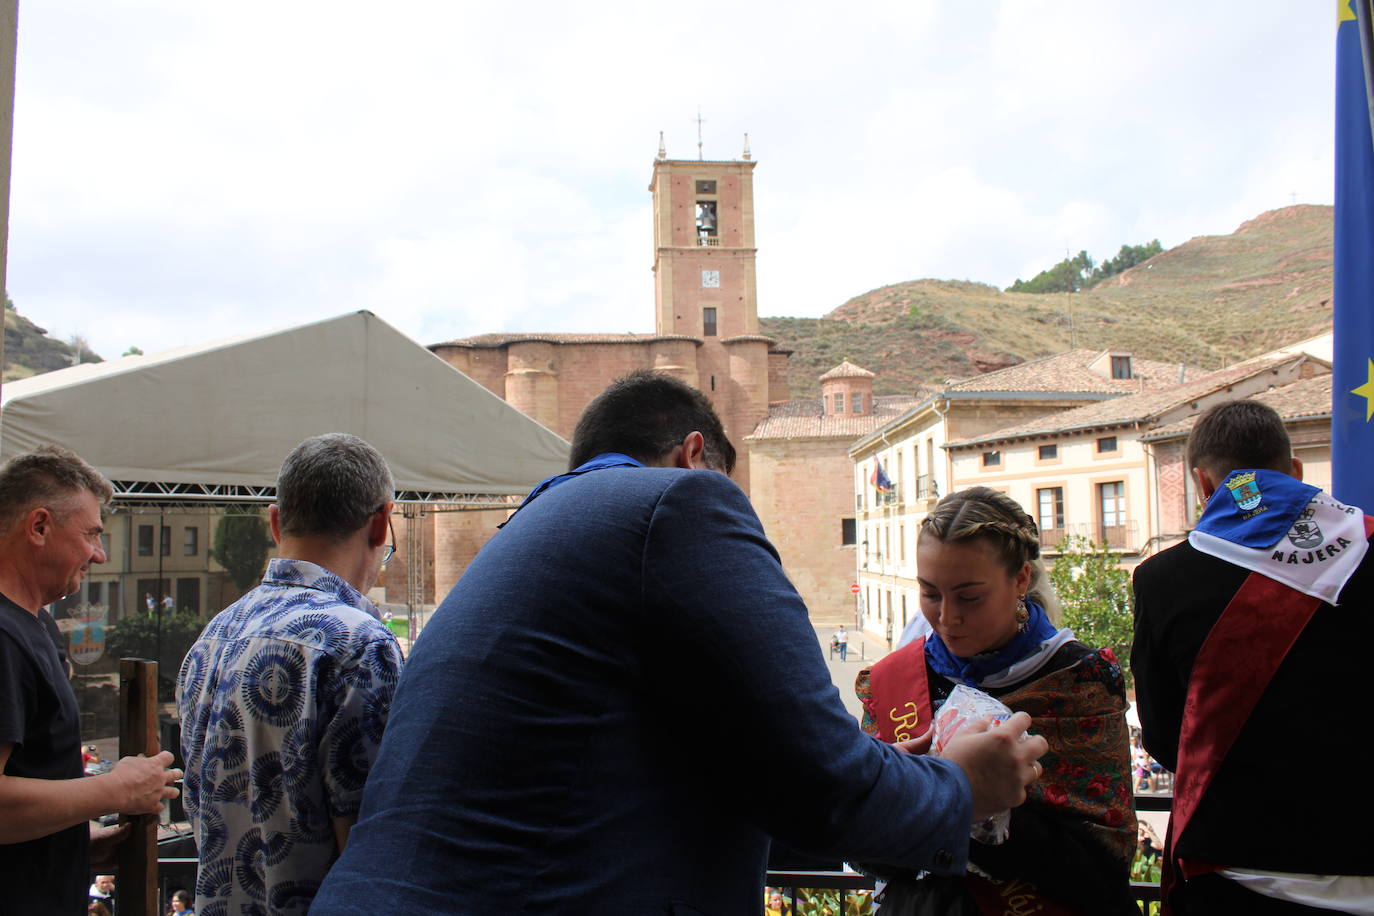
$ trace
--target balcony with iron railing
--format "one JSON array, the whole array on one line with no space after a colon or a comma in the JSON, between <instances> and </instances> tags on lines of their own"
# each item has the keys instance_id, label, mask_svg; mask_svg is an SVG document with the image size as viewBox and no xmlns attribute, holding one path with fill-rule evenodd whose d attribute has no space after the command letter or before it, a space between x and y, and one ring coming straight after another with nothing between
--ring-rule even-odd
<instances>
[{"instance_id":1,"label":"balcony with iron railing","mask_svg":"<svg viewBox=\"0 0 1374 916\"><path fill-rule=\"evenodd\" d=\"M861 492L856 494L855 499L857 512L867 512L888 509L904 505L901 492L901 486L894 484L889 490L885 491L872 490L871 497L866 497L865 493Z\"/></svg>"},{"instance_id":2,"label":"balcony with iron railing","mask_svg":"<svg viewBox=\"0 0 1374 916\"><path fill-rule=\"evenodd\" d=\"M1097 544L1104 544L1111 550L1129 553L1138 552L1141 548L1137 521L1125 519L1121 524L1111 525L1103 525L1099 523L1075 523L1056 528L1041 528L1039 532L1039 541L1043 550L1050 553L1057 553L1060 544L1067 538L1074 535L1083 537Z\"/></svg>"},{"instance_id":3,"label":"balcony with iron railing","mask_svg":"<svg viewBox=\"0 0 1374 916\"><path fill-rule=\"evenodd\" d=\"M841 895L871 892L875 886L874 879L862 874L843 870L840 862L826 863L790 861L785 853L780 855L775 851L766 876L766 887L785 888L790 911L798 916L808 916L808 909L801 904L800 891L837 891ZM172 890L195 887L197 862L195 848L191 836L183 835L164 838L158 844L156 895L158 912L165 912ZM1143 914L1157 913L1160 890L1158 882L1132 881L1132 893ZM1136 811L1170 811L1172 803L1172 794L1140 794L1135 797ZM854 907L857 912L872 912L861 907Z\"/></svg>"},{"instance_id":4,"label":"balcony with iron railing","mask_svg":"<svg viewBox=\"0 0 1374 916\"><path fill-rule=\"evenodd\" d=\"M923 474L916 477L915 499L934 500L940 497L938 482L930 474Z\"/></svg>"},{"instance_id":5,"label":"balcony with iron railing","mask_svg":"<svg viewBox=\"0 0 1374 916\"><path fill-rule=\"evenodd\" d=\"M841 863L826 863L829 867L795 867L783 857L782 862L775 851L767 872L766 887L787 889L790 911L798 916L811 916L798 891L837 891L840 895L870 892L876 887L873 878L852 871L842 870ZM1132 895L1143 916L1152 916L1159 913L1160 887L1159 882L1131 880ZM1172 806L1172 794L1139 794L1134 797L1137 812L1169 812ZM844 912L872 913L874 908L860 905L845 907ZM816 913L824 912L824 906L815 909Z\"/></svg>"},{"instance_id":6,"label":"balcony with iron railing","mask_svg":"<svg viewBox=\"0 0 1374 916\"><path fill-rule=\"evenodd\" d=\"M896 508L900 508L910 512L922 513L930 511L940 496L940 489L937 481L929 475L919 475L907 490L904 484L896 483L887 491L877 491L866 484L863 490L855 494L855 512L860 513L871 513Z\"/></svg>"}]
</instances>

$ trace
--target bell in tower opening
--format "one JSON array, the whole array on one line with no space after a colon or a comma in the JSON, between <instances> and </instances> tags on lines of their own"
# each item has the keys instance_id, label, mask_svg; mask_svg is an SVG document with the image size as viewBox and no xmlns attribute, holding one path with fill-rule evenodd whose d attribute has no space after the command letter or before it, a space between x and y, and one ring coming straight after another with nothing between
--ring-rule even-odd
<instances>
[{"instance_id":1,"label":"bell in tower opening","mask_svg":"<svg viewBox=\"0 0 1374 916\"><path fill-rule=\"evenodd\" d=\"M709 244L703 240L709 238L714 239L717 235L717 203L713 201L698 201L696 223L698 237L702 244Z\"/></svg>"}]
</instances>

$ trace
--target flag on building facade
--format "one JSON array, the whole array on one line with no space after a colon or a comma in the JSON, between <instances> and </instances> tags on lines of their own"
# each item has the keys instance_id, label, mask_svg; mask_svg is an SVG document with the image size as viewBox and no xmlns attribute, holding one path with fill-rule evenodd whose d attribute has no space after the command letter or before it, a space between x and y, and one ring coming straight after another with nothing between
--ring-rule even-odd
<instances>
[{"instance_id":1,"label":"flag on building facade","mask_svg":"<svg viewBox=\"0 0 1374 916\"><path fill-rule=\"evenodd\" d=\"M1334 331L1332 421L1332 494L1340 501L1374 512L1374 139L1371 130L1368 74L1362 51L1362 38L1369 44L1371 22L1368 0L1339 0L1337 34L1334 262Z\"/></svg>"},{"instance_id":2,"label":"flag on building facade","mask_svg":"<svg viewBox=\"0 0 1374 916\"><path fill-rule=\"evenodd\" d=\"M881 461L875 461L874 469L870 478L870 482L874 488L881 492L888 492L893 489L892 484L883 467Z\"/></svg>"}]
</instances>

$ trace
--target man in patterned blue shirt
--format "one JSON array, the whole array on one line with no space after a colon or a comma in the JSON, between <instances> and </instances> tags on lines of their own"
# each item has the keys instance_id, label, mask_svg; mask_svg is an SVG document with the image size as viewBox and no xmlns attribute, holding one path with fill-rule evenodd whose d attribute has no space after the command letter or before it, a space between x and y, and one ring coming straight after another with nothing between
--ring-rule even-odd
<instances>
[{"instance_id":1,"label":"man in patterned blue shirt","mask_svg":"<svg viewBox=\"0 0 1374 916\"><path fill-rule=\"evenodd\" d=\"M185 763L185 804L200 853L195 910L204 916L247 913L305 913L330 866L344 847L360 806L363 786L381 740L402 661L398 643L366 596L395 546L388 541L393 495L392 477L380 453L358 437L336 433L309 438L287 456L280 471L269 522L281 556L270 561L263 583L212 620L183 661L177 691Z\"/></svg>"}]
</instances>

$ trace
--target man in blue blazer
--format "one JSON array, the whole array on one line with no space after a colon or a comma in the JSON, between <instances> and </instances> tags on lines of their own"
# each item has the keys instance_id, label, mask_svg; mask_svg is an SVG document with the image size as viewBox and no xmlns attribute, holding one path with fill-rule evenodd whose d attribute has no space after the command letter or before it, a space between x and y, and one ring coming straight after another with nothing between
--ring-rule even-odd
<instances>
[{"instance_id":1,"label":"man in blue blazer","mask_svg":"<svg viewBox=\"0 0 1374 916\"><path fill-rule=\"evenodd\" d=\"M1015 740L1030 718L953 742L944 760L909 753L866 737L840 703L806 612L743 493L728 477L735 453L703 394L668 376L640 372L615 383L588 406L574 434L570 472L542 484L483 550L434 615L406 665L350 841L314 903L326 914L447 913L758 914L770 836L807 853L957 873L964 869L970 823L1023 800L1025 786L1038 776L1044 739Z\"/></svg>"}]
</instances>

